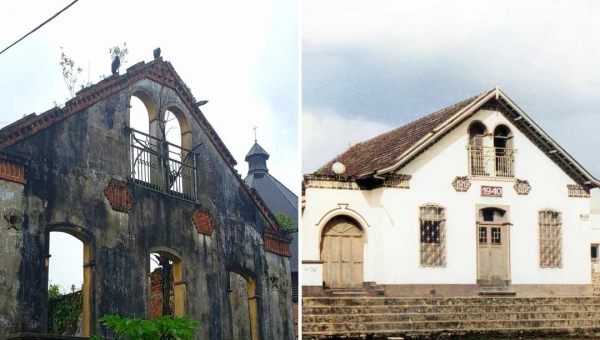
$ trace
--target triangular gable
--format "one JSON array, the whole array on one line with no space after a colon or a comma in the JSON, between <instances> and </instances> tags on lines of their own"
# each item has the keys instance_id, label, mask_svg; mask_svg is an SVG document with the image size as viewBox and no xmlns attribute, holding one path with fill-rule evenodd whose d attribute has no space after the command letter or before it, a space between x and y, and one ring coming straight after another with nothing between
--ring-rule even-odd
<instances>
[{"instance_id":1,"label":"triangular gable","mask_svg":"<svg viewBox=\"0 0 600 340\"><path fill-rule=\"evenodd\" d=\"M501 90L497 87L479 95L439 111L396 129L354 146L335 158L313 174L331 176L331 165L338 160L344 164L349 171L346 176L358 179L379 176L399 170L471 116L483 108L488 108L499 111L531 141L577 183L589 187L600 187L600 182L596 179L578 163L561 147L553 140ZM390 144L402 139L407 140L400 148Z\"/></svg>"},{"instance_id":2,"label":"triangular gable","mask_svg":"<svg viewBox=\"0 0 600 340\"><path fill-rule=\"evenodd\" d=\"M195 105L196 100L189 89L181 79L171 64L161 57L148 63L140 62L128 68L124 74L111 76L76 93L76 97L66 102L63 108L55 107L39 115L31 114L5 127L0 130L0 150L4 149L9 146L53 125L97 103L145 78L152 80L172 89L182 100L191 114L205 132L209 139L226 162L242 186L251 197L273 230L279 233L279 228L274 215L269 210L256 191L249 188L234 167L237 163L232 155L199 108Z\"/></svg>"}]
</instances>

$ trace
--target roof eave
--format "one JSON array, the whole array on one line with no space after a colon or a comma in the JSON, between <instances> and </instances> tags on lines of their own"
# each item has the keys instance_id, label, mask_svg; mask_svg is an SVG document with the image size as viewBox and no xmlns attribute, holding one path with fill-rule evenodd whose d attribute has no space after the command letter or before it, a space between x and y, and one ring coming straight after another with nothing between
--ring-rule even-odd
<instances>
[{"instance_id":1,"label":"roof eave","mask_svg":"<svg viewBox=\"0 0 600 340\"><path fill-rule=\"evenodd\" d=\"M454 127L457 122L465 115L472 113L496 94L496 89L494 88L485 95L465 107L455 114L449 119L439 125L430 132L428 133L410 148L403 153L394 164L385 168L375 171L374 176L379 176L394 171L403 165L415 155L435 139L435 136L441 134Z\"/></svg>"},{"instance_id":2,"label":"roof eave","mask_svg":"<svg viewBox=\"0 0 600 340\"><path fill-rule=\"evenodd\" d=\"M502 98L506 100L509 105L518 112L520 116L530 124L533 128L537 130L540 134L546 141L566 158L590 183L590 185L594 185L596 187L600 187L600 181L592 176L586 169L582 166L565 150L557 143L540 127L522 110L501 90L499 89L499 93Z\"/></svg>"},{"instance_id":3,"label":"roof eave","mask_svg":"<svg viewBox=\"0 0 600 340\"><path fill-rule=\"evenodd\" d=\"M394 171L404 165L413 157L434 140L436 135L442 134L453 127L461 121L461 118L472 113L494 96L497 98L500 96L520 115L554 148L569 161L582 176L588 180L587 184L596 187L600 187L600 181L594 177L584 168L544 131L499 88L495 87L482 97L461 110L449 119L441 124L426 135L398 158L398 161L392 165L374 172L371 176L376 177Z\"/></svg>"}]
</instances>

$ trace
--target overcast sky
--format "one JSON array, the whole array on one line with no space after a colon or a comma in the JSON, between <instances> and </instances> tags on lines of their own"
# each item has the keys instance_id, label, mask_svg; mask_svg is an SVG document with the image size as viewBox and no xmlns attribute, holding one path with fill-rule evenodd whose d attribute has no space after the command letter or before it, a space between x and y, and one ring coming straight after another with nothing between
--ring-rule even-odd
<instances>
[{"instance_id":1,"label":"overcast sky","mask_svg":"<svg viewBox=\"0 0 600 340\"><path fill-rule=\"evenodd\" d=\"M268 165L270 172L295 193L299 194L300 172L298 133L298 36L299 14L297 1L258 0L254 1L153 1L81 0L57 18L0 56L0 90L2 101L0 127L32 112L41 113L51 108L54 101L63 102L70 96L61 74L60 47L84 70L82 77L96 83L101 75L109 75L111 62L109 48L126 42L129 50L127 67L141 61L151 61L154 48L161 47L163 58L172 64L198 100L210 100L201 109L238 162L237 170L245 177L248 165L243 159L254 142L253 127L258 125L258 141L271 155ZM22 0L3 5L0 14L0 51L68 4L73 0ZM81 257L73 258L73 253L82 254L81 243L64 241L59 232L52 236L50 281L67 286L81 283Z\"/></svg>"},{"instance_id":2,"label":"overcast sky","mask_svg":"<svg viewBox=\"0 0 600 340\"><path fill-rule=\"evenodd\" d=\"M303 0L302 5L302 78L303 103L302 132L303 173L310 173L353 144L394 128L489 89L497 84L558 143L596 177L600 177L600 15L600 2L592 1L328 1Z\"/></svg>"}]
</instances>

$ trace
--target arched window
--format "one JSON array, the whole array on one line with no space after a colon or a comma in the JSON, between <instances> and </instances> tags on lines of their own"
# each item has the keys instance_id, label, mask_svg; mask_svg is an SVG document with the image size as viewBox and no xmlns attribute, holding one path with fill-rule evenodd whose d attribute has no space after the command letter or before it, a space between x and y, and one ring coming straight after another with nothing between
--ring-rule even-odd
<instances>
[{"instance_id":1,"label":"arched window","mask_svg":"<svg viewBox=\"0 0 600 340\"><path fill-rule=\"evenodd\" d=\"M480 122L476 121L471 124L469 128L469 139L470 161L470 169L471 175L480 176L489 176L489 171L488 173L485 155L484 140L487 130L485 126Z\"/></svg>"},{"instance_id":2,"label":"arched window","mask_svg":"<svg viewBox=\"0 0 600 340\"><path fill-rule=\"evenodd\" d=\"M473 147L482 147L484 146L483 139L486 135L487 131L486 127L480 122L479 121L475 121L470 125L469 130L469 145Z\"/></svg>"},{"instance_id":3,"label":"arched window","mask_svg":"<svg viewBox=\"0 0 600 340\"><path fill-rule=\"evenodd\" d=\"M539 232L539 245L540 267L545 268L558 268L562 267L562 216L561 212L550 209L540 210L538 214Z\"/></svg>"},{"instance_id":4,"label":"arched window","mask_svg":"<svg viewBox=\"0 0 600 340\"><path fill-rule=\"evenodd\" d=\"M420 262L421 266L430 267L442 267L446 265L446 249L445 210L443 207L433 204L428 204L420 207L420 213L419 217L420 227Z\"/></svg>"},{"instance_id":5,"label":"arched window","mask_svg":"<svg viewBox=\"0 0 600 340\"><path fill-rule=\"evenodd\" d=\"M513 136L509 128L504 125L500 125L495 128L494 133L495 164L496 177L514 177L514 159Z\"/></svg>"}]
</instances>

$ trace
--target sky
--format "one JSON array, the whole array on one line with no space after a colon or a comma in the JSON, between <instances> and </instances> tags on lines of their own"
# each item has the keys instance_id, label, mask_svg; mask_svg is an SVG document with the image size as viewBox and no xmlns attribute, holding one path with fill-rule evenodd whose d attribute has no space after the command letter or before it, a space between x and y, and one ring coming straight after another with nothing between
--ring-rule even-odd
<instances>
[{"instance_id":1,"label":"sky","mask_svg":"<svg viewBox=\"0 0 600 340\"><path fill-rule=\"evenodd\" d=\"M595 177L600 178L599 143L600 113L600 1L418 1L324 1L302 0L302 173L311 173L353 144L375 136L499 85L502 90L544 130Z\"/></svg>"},{"instance_id":2,"label":"sky","mask_svg":"<svg viewBox=\"0 0 600 340\"><path fill-rule=\"evenodd\" d=\"M210 1L195 1L181 0L174 2L151 0L80 0L65 12L0 56L0 90L2 101L0 127L33 112L40 114L53 107L54 102L64 103L70 96L59 65L61 49L83 69L81 80L98 82L101 75L109 75L111 62L109 48L127 43L129 53L124 66L128 67L140 61L152 61L155 47L161 47L163 59L171 62L198 100L208 100L202 111L238 162L236 169L244 176L248 173L244 158L254 142L253 126L257 126L258 142L271 156L267 164L271 173L297 195L300 190L300 165L298 123L299 11L297 1L260 0L249 2L240 0ZM0 51L69 4L73 0L22 0L3 5L0 14ZM72 256L83 252L80 242L65 234L53 233L51 247L50 281L69 288L72 283L79 287L82 280L82 257Z\"/></svg>"}]
</instances>

